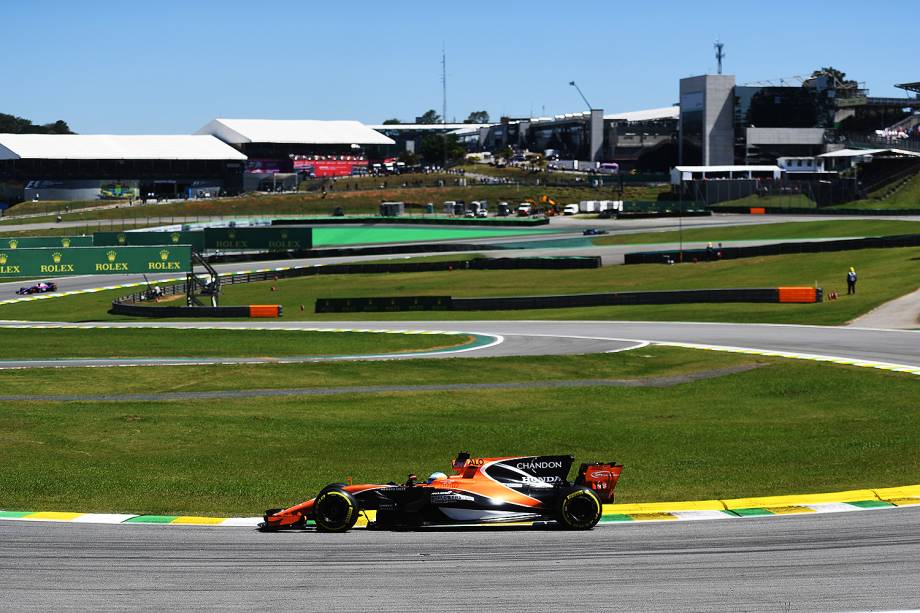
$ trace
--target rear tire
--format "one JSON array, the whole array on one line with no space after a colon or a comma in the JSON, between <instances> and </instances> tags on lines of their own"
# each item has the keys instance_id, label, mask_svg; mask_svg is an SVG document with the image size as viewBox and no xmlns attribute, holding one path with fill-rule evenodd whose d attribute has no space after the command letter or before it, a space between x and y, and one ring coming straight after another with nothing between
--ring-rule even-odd
<instances>
[{"instance_id":1,"label":"rear tire","mask_svg":"<svg viewBox=\"0 0 920 613\"><path fill-rule=\"evenodd\" d=\"M354 526L358 518L360 509L358 502L349 492L341 489L326 487L315 499L311 516L319 531L337 533L346 532Z\"/></svg>"},{"instance_id":2,"label":"rear tire","mask_svg":"<svg viewBox=\"0 0 920 613\"><path fill-rule=\"evenodd\" d=\"M563 492L556 503L555 516L557 523L563 528L569 530L590 530L598 523L601 517L603 508L601 500L593 490L583 487L575 487Z\"/></svg>"}]
</instances>

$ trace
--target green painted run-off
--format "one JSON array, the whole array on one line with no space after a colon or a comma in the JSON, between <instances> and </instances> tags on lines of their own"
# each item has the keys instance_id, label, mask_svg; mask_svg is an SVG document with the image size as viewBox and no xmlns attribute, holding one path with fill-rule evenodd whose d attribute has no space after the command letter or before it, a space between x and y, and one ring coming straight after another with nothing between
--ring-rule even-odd
<instances>
[{"instance_id":1,"label":"green painted run-off","mask_svg":"<svg viewBox=\"0 0 920 613\"><path fill-rule=\"evenodd\" d=\"M170 516L148 515L142 515L125 520L123 523L138 523L161 524L169 524L180 516Z\"/></svg>"}]
</instances>

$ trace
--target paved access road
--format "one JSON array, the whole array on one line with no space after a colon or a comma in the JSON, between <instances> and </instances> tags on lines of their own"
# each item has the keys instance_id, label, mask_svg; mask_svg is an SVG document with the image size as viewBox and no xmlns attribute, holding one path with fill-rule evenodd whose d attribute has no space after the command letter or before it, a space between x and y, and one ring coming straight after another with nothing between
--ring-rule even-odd
<instances>
[{"instance_id":1,"label":"paved access road","mask_svg":"<svg viewBox=\"0 0 920 613\"><path fill-rule=\"evenodd\" d=\"M490 610L551 611L660 611L707 610L785 611L905 609L920 605L920 507L806 516L684 522L639 522L599 527L589 532L493 529L424 531L407 533L358 530L339 535L298 532L264 534L242 528L144 526L0 522L0 607L15 610L107 609L322 610L479 611Z\"/></svg>"}]
</instances>

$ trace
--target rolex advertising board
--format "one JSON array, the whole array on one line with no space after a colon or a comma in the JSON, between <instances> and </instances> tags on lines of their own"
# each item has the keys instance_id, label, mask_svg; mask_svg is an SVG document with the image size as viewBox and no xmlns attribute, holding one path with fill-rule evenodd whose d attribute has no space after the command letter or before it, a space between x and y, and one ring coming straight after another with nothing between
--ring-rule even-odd
<instances>
[{"instance_id":1,"label":"rolex advertising board","mask_svg":"<svg viewBox=\"0 0 920 613\"><path fill-rule=\"evenodd\" d=\"M74 275L107 274L178 273L191 271L191 248L187 246L171 246L132 247L93 247L4 249L0 245L0 278L17 276L40 277L53 277Z\"/></svg>"},{"instance_id":2,"label":"rolex advertising board","mask_svg":"<svg viewBox=\"0 0 920 613\"><path fill-rule=\"evenodd\" d=\"M93 246L142 246L165 245L190 245L192 249L199 252L204 251L204 231L138 231L136 232L97 232L93 234Z\"/></svg>"},{"instance_id":3,"label":"rolex advertising board","mask_svg":"<svg viewBox=\"0 0 920 613\"><path fill-rule=\"evenodd\" d=\"M28 237L6 237L0 238L0 249L34 248L51 247L89 247L94 245L92 236L30 236Z\"/></svg>"},{"instance_id":4,"label":"rolex advertising board","mask_svg":"<svg viewBox=\"0 0 920 613\"><path fill-rule=\"evenodd\" d=\"M233 227L205 228L205 248L209 250L257 250L278 251L304 250L312 248L312 228L272 226L270 227Z\"/></svg>"}]
</instances>

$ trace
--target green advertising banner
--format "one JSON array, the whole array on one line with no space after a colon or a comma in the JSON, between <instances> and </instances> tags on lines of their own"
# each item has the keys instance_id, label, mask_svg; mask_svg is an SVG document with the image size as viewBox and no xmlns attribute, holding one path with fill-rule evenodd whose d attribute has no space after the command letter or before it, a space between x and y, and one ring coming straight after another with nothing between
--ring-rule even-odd
<instances>
[{"instance_id":1,"label":"green advertising banner","mask_svg":"<svg viewBox=\"0 0 920 613\"><path fill-rule=\"evenodd\" d=\"M191 248L187 246L128 247L93 247L0 249L0 277L23 276L33 277L102 274L180 273L191 271Z\"/></svg>"},{"instance_id":2,"label":"green advertising banner","mask_svg":"<svg viewBox=\"0 0 920 613\"><path fill-rule=\"evenodd\" d=\"M203 231L174 231L170 232L160 231L139 231L135 232L97 232L93 234L93 246L143 246L166 245L191 245L192 249L199 252L204 251L205 239Z\"/></svg>"},{"instance_id":3,"label":"green advertising banner","mask_svg":"<svg viewBox=\"0 0 920 613\"><path fill-rule=\"evenodd\" d=\"M34 248L53 247L88 247L93 246L93 236L30 236L28 237L6 237L0 238L0 249Z\"/></svg>"},{"instance_id":4,"label":"green advertising banner","mask_svg":"<svg viewBox=\"0 0 920 613\"><path fill-rule=\"evenodd\" d=\"M270 227L255 227L237 228L233 227L211 228L205 228L205 249L236 250L262 250L275 251L304 250L312 248L312 229L307 227L285 227L274 226Z\"/></svg>"}]
</instances>

